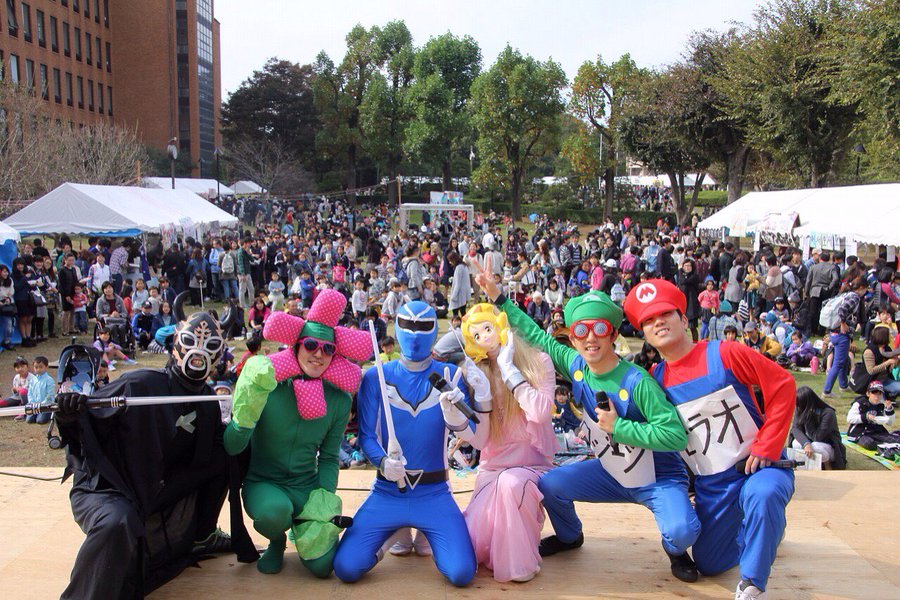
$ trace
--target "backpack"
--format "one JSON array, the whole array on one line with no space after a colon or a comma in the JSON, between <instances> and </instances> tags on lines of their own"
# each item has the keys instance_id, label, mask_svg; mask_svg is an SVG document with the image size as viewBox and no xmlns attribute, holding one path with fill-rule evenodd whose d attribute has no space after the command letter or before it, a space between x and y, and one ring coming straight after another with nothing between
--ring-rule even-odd
<instances>
[{"instance_id":1,"label":"backpack","mask_svg":"<svg viewBox=\"0 0 900 600\"><path fill-rule=\"evenodd\" d=\"M823 327L830 331L838 328L841 322L838 310L843 300L843 295L838 295L826 301L822 306L819 319L819 324Z\"/></svg>"},{"instance_id":2,"label":"backpack","mask_svg":"<svg viewBox=\"0 0 900 600\"><path fill-rule=\"evenodd\" d=\"M405 266L402 266L396 270L395 276L401 284L407 284L408 286L409 280L409 276Z\"/></svg>"},{"instance_id":3,"label":"backpack","mask_svg":"<svg viewBox=\"0 0 900 600\"><path fill-rule=\"evenodd\" d=\"M233 274L235 271L235 264L233 255L229 252L225 252L222 257L222 263L220 269L223 274Z\"/></svg>"}]
</instances>

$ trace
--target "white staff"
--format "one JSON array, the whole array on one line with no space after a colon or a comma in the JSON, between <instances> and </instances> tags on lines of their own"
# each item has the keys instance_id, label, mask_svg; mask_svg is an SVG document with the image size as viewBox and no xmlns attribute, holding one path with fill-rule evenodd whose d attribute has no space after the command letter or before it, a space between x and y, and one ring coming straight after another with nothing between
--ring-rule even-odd
<instances>
[{"instance_id":1,"label":"white staff","mask_svg":"<svg viewBox=\"0 0 900 600\"><path fill-rule=\"evenodd\" d=\"M90 398L87 403L87 408L110 408L163 405L170 404L180 404L198 402L226 401L231 402L232 395L203 395L193 396L185 395L183 396L152 396L128 398L124 396L118 396L106 398ZM35 404L28 404L23 406L0 408L0 417L43 414L57 412L59 408L57 403L43 405Z\"/></svg>"},{"instance_id":2,"label":"white staff","mask_svg":"<svg viewBox=\"0 0 900 600\"><path fill-rule=\"evenodd\" d=\"M373 347L376 370L378 377L382 402L388 434L387 453L389 458L403 462L403 452L395 432L390 403L388 397L387 387L379 354L379 349L373 321L369 321L368 324ZM406 475L402 479L396 482L400 492L406 492Z\"/></svg>"}]
</instances>

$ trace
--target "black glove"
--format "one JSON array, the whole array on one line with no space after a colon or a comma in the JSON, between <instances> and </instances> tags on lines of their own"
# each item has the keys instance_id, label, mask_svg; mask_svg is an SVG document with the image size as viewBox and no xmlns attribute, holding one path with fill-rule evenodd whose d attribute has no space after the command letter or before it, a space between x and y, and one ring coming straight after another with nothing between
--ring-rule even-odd
<instances>
[{"instance_id":1,"label":"black glove","mask_svg":"<svg viewBox=\"0 0 900 600\"><path fill-rule=\"evenodd\" d=\"M88 396L75 392L65 392L63 393L58 393L56 397L56 403L58 407L56 418L58 422L68 423L77 420L79 416L87 410Z\"/></svg>"}]
</instances>

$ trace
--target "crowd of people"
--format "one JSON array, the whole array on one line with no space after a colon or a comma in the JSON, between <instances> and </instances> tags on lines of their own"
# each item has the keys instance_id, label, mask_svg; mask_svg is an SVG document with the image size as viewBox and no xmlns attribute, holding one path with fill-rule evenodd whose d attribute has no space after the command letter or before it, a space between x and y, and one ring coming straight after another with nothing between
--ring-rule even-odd
<instances>
[{"instance_id":1,"label":"crowd of people","mask_svg":"<svg viewBox=\"0 0 900 600\"><path fill-rule=\"evenodd\" d=\"M793 476L775 465L786 445L837 470L847 465L835 412L827 403L835 384L859 394L847 414L848 437L866 449L895 446L893 398L900 389L895 314L900 307L900 278L883 255L870 266L837 252L765 245L753 252L698 236L696 219L689 227L610 220L590 228L541 216L526 230L498 214L423 213L422 224L392 233L395 216L385 205L361 210L342 201L310 197L227 205L252 226L170 244L91 238L78 253L69 238L59 237L51 253L38 238L24 244L10 271L0 265L0 314L5 348L11 349L15 324L26 349L58 335L90 336L106 378L117 362L138 363L141 351L165 353L186 373L190 368L177 329L186 327L184 304L226 303L227 319L206 308L225 341L243 336L248 350L239 359L222 347L201 378L218 394L234 393L234 409L223 408L226 452L236 454L258 439L243 497L257 530L271 540L257 567L266 574L280 571L290 519L319 487L335 492L337 468L373 464L378 470L377 484L342 541L304 563L314 574L356 581L377 562L377 550L390 536L392 553L434 554L439 569L457 586L469 582L476 564L486 564L500 581L528 581L540 571L541 557L577 548L585 541L573 500L638 503L653 511L674 576L685 581L742 564L736 598L761 598L783 526L784 507L793 493ZM392 520L398 485L442 485L446 460L462 468L479 466L476 497L462 516L444 495L411 494L444 507L433 514ZM44 357L16 360L12 396L20 402L53 403L55 388ZM687 421L721 417L703 407L718 396L730 411L737 441L701 448ZM391 394L398 434L407 453L399 459L383 442L383 394ZM582 444L601 459L554 467L554 455L569 440ZM826 371L822 395L807 387L795 390L790 370ZM310 442L289 456L266 452L269 443L299 436ZM375 358L367 337L371 325L384 369L361 372L358 366ZM620 336L643 339L640 352L617 353ZM448 387L434 398L428 375L442 375ZM695 476L696 502L688 501L685 462ZM539 540L544 511L550 516L555 535ZM736 522L752 542L741 548L731 537ZM439 338L437 320L447 318L450 328ZM720 514L712 508L727 500L735 507ZM263 347L263 339L281 344L271 355ZM423 416L433 407L440 421Z\"/></svg>"}]
</instances>

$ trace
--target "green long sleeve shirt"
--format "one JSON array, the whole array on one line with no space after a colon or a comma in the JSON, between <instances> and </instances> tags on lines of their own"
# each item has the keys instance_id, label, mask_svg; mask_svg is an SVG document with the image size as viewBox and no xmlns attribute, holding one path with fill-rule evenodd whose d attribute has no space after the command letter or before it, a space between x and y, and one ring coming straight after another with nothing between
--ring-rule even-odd
<instances>
[{"instance_id":1,"label":"green long sleeve shirt","mask_svg":"<svg viewBox=\"0 0 900 600\"><path fill-rule=\"evenodd\" d=\"M322 488L331 492L336 491L339 467L339 450L349 417L351 396L323 381L327 409L326 416L312 420L302 419L298 412L292 380L278 384L270 394L255 428L240 428L232 421L226 429L224 440L226 451L230 454L238 454L250 443L252 451L249 469L245 482L267 481L290 487L299 487L309 489Z\"/></svg>"},{"instance_id":2,"label":"green long sleeve shirt","mask_svg":"<svg viewBox=\"0 0 900 600\"><path fill-rule=\"evenodd\" d=\"M630 399L647 421L643 422L622 418L617 419L612 435L614 441L656 451L683 451L687 443L687 434L673 405L667 400L663 391L655 380L644 369L621 359L611 371L598 375L586 368L580 372L584 382L594 391L604 391L611 397L619 397L622 382L629 369L636 369L642 373L641 379L634 387ZM524 312L507 298L499 307L507 314L510 325L524 340L547 353L550 357L557 372L572 382L572 366L580 357L576 350L560 343L544 331Z\"/></svg>"}]
</instances>

